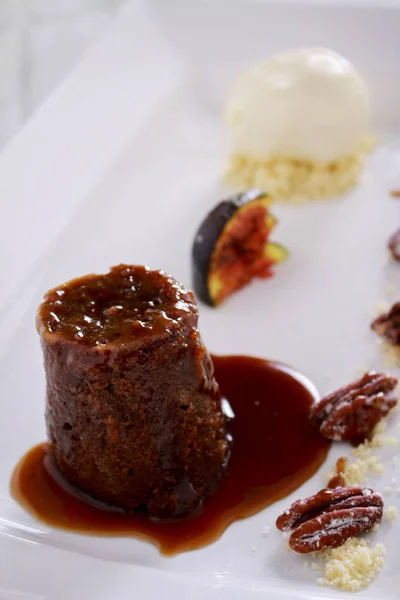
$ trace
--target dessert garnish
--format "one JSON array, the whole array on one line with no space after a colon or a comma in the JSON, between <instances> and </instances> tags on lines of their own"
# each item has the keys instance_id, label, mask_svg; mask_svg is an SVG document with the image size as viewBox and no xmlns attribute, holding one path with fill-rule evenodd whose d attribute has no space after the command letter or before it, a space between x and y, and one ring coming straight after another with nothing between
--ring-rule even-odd
<instances>
[{"instance_id":1,"label":"dessert garnish","mask_svg":"<svg viewBox=\"0 0 400 600\"><path fill-rule=\"evenodd\" d=\"M400 345L400 302L396 302L390 309L389 311L378 316L371 324L371 329L379 336L394 345Z\"/></svg>"},{"instance_id":2,"label":"dessert garnish","mask_svg":"<svg viewBox=\"0 0 400 600\"><path fill-rule=\"evenodd\" d=\"M289 546L295 551L302 554L324 549L338 547L348 539L369 530L381 520L383 511L383 500L380 494L369 488L358 486L333 488L325 488L316 494L305 499L294 502L289 509L280 514L276 522L277 528L282 531L292 531L289 541Z\"/></svg>"},{"instance_id":3,"label":"dessert garnish","mask_svg":"<svg viewBox=\"0 0 400 600\"><path fill-rule=\"evenodd\" d=\"M261 63L251 67L238 78L228 99L225 116L232 147L226 178L235 188L259 187L270 193L274 200L306 200L343 194L357 184L367 155L374 143L370 122L370 95L366 82L353 65L341 55L324 48L302 48L278 54Z\"/></svg>"},{"instance_id":4,"label":"dessert garnish","mask_svg":"<svg viewBox=\"0 0 400 600\"><path fill-rule=\"evenodd\" d=\"M388 244L388 248L392 256L395 260L400 261L400 229L399 227L392 235L389 239Z\"/></svg>"},{"instance_id":5,"label":"dessert garnish","mask_svg":"<svg viewBox=\"0 0 400 600\"><path fill-rule=\"evenodd\" d=\"M310 409L310 419L319 428L321 433L329 439L337 441L345 440L356 441L361 441L370 435L376 425L397 403L396 387L398 382L396 378L382 373L372 371L367 373L361 378L323 398Z\"/></svg>"},{"instance_id":6,"label":"dessert garnish","mask_svg":"<svg viewBox=\"0 0 400 600\"><path fill-rule=\"evenodd\" d=\"M254 277L267 278L273 274L273 266L281 262L287 257L288 251L282 246L269 240L269 236L277 221L270 212L271 197L259 190L248 190L220 202L206 217L197 231L192 248L193 287L198 297L204 302L212 306L217 306L235 291L249 283Z\"/></svg>"}]
</instances>

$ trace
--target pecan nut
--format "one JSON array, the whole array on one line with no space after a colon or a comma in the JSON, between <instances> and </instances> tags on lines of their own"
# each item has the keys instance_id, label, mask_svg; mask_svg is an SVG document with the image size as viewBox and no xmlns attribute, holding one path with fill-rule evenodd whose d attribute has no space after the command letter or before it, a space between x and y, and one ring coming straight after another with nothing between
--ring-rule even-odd
<instances>
[{"instance_id":1,"label":"pecan nut","mask_svg":"<svg viewBox=\"0 0 400 600\"><path fill-rule=\"evenodd\" d=\"M396 302L387 313L384 313L378 316L371 324L371 328L375 333L389 342L396 345L400 344L400 302Z\"/></svg>"},{"instance_id":2,"label":"pecan nut","mask_svg":"<svg viewBox=\"0 0 400 600\"><path fill-rule=\"evenodd\" d=\"M400 227L399 229L395 231L389 239L388 244L388 248L391 253L393 258L396 260L400 261Z\"/></svg>"},{"instance_id":3,"label":"pecan nut","mask_svg":"<svg viewBox=\"0 0 400 600\"><path fill-rule=\"evenodd\" d=\"M360 507L333 511L329 513L325 513L321 516L304 523L294 531L289 541L290 548L299 553L307 553L323 549L329 547L333 548L341 545L346 540L372 528L375 524L381 520L382 514L382 509L378 507L373 506L371 507Z\"/></svg>"},{"instance_id":4,"label":"pecan nut","mask_svg":"<svg viewBox=\"0 0 400 600\"><path fill-rule=\"evenodd\" d=\"M396 378L382 373L368 372L360 379L330 394L311 407L310 414L310 420L319 427L320 431L326 438L337 441L342 440L348 440L361 441L371 433L375 426L397 403L396 387L398 382Z\"/></svg>"},{"instance_id":5,"label":"pecan nut","mask_svg":"<svg viewBox=\"0 0 400 600\"><path fill-rule=\"evenodd\" d=\"M299 553L307 553L329 547L336 547L342 544L347 539L370 529L381 520L383 509L383 500L380 494L371 489L357 486L332 489L324 489L313 496L293 503L290 508L279 516L276 523L277 528L284 531L293 530L289 542L290 548Z\"/></svg>"}]
</instances>

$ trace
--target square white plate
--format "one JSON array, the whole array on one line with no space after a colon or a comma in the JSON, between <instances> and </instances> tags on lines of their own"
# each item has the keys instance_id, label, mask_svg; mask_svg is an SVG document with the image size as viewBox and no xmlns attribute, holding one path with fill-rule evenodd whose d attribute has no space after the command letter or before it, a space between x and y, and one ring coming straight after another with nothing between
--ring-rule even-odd
<instances>
[{"instance_id":1,"label":"square white plate","mask_svg":"<svg viewBox=\"0 0 400 600\"><path fill-rule=\"evenodd\" d=\"M194 232L205 213L226 193L218 182L228 152L220 115L231 79L245 66L278 50L301 45L325 45L352 59L368 80L375 102L375 124L382 137L380 145L370 159L360 186L345 199L294 207L278 205L273 208L280 221L274 237L290 249L291 255L272 280L254 282L216 311L202 306L200 326L205 342L214 353L247 354L285 361L310 377L322 394L357 377L360 369L383 368L381 349L368 327L390 284L400 286L400 268L389 261L385 243L400 217L399 201L389 197L389 190L400 183L400 82L398 76L400 9L368 6L305 6L257 2L158 2L129 4L108 34L0 158L0 189L3 205L0 277L1 300L0 355L1 406L0 439L0 598L131 598L150 598L163 594L163 598L302 598L337 597L341 594L315 585L316 573L304 568L302 558L286 552L274 524L277 514L295 498L313 493L324 486L323 475L350 447L335 445L320 473L290 497L247 520L233 524L216 544L172 558L163 558L153 546L133 539L88 537L50 529L27 514L9 497L9 478L15 463L30 447L44 439L44 383L41 354L34 326L34 312L44 290L81 273L104 270L120 262L146 264L168 271L189 287L191 283L189 254ZM396 547L400 526L384 524L372 540L385 542L387 554L384 570L362 597L398 598L400 583ZM392 450L381 450L386 474L370 480L381 492L400 472L391 462ZM392 415L388 429L397 432L399 415ZM385 494L386 503L395 505L400 496ZM270 535L262 537L264 526L271 525Z\"/></svg>"}]
</instances>

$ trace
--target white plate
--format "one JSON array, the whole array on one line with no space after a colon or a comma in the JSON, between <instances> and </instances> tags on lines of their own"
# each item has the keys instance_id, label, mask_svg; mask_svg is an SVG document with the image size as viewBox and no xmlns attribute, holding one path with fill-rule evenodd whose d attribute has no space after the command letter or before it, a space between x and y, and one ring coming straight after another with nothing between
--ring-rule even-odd
<instances>
[{"instance_id":1,"label":"white plate","mask_svg":"<svg viewBox=\"0 0 400 600\"><path fill-rule=\"evenodd\" d=\"M176 2L129 5L106 37L0 158L0 192L6 204L0 246L4 251L0 274L2 316L0 358L1 403L0 440L0 598L151 598L161 594L166 598L315 598L341 595L315 585L316 573L304 568L302 559L285 551L280 534L273 527L277 513L295 498L313 493L323 486L323 473L350 447L335 445L320 473L291 496L247 520L233 524L216 544L172 558L163 558L153 546L133 539L110 539L76 535L48 528L25 513L9 496L9 477L15 464L28 448L44 439L44 383L41 354L34 326L34 310L46 288L88 271L103 271L118 262L144 263L167 270L190 287L189 249L199 220L223 193L218 181L226 155L226 145L219 115L229 82L242 67L277 50L304 44L329 46L351 58L366 75L376 100L376 124L383 141L371 158L359 188L345 199L299 207L276 206L274 211L281 220L274 237L289 247L291 255L272 280L255 282L216 311L201 306L201 330L207 346L215 353L243 353L285 361L309 376L322 394L356 377L360 368L382 368L382 356L369 324L390 283L400 287L400 269L389 261L385 243L399 220L399 201L388 197L389 188L400 185L400 142L396 136L400 119L400 86L398 75L400 12L394 9L289 6L260 3ZM384 571L362 596L396 598L400 583L396 547L400 526L384 524L373 539L384 542L388 550ZM386 473L370 481L381 491L400 473L390 462L392 450L381 450ZM386 504L396 504L399 496L385 494ZM397 415L390 419L389 429L398 432ZM265 525L272 526L268 537L261 537Z\"/></svg>"}]
</instances>

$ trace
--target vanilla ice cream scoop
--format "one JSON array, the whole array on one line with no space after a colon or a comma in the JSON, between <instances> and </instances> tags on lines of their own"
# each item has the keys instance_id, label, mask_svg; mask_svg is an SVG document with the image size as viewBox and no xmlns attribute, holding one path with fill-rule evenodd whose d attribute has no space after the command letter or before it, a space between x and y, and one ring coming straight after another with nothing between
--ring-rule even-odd
<instances>
[{"instance_id":1,"label":"vanilla ice cream scoop","mask_svg":"<svg viewBox=\"0 0 400 600\"><path fill-rule=\"evenodd\" d=\"M320 162L337 160L354 152L370 134L370 100L367 85L359 73L349 61L335 52L322 48L298 49L274 56L249 69L236 82L229 97L225 115L231 137L233 152L257 161L268 160L275 157L315 161Z\"/></svg>"}]
</instances>

